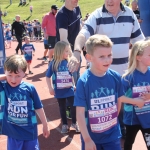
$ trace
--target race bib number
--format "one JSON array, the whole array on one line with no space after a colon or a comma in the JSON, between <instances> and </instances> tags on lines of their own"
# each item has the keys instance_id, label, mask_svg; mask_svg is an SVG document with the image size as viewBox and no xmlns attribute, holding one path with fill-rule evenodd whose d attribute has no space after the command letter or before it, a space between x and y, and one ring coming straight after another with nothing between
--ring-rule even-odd
<instances>
[{"instance_id":1,"label":"race bib number","mask_svg":"<svg viewBox=\"0 0 150 150\"><path fill-rule=\"evenodd\" d=\"M134 98L141 97L143 93L148 93L149 90L150 92L150 86L143 86L139 87L134 87L132 88L133 96L132 97ZM142 108L138 108L137 106L134 107L135 109L136 114L138 115L146 113L150 113L150 100L147 100Z\"/></svg>"},{"instance_id":2,"label":"race bib number","mask_svg":"<svg viewBox=\"0 0 150 150\"><path fill-rule=\"evenodd\" d=\"M68 88L74 85L72 83L72 78L68 71L64 71L66 72L57 72L57 80L56 81L58 90L59 89Z\"/></svg>"},{"instance_id":3,"label":"race bib number","mask_svg":"<svg viewBox=\"0 0 150 150\"><path fill-rule=\"evenodd\" d=\"M117 124L117 117L118 113L117 111L117 107L115 104L114 106L107 108L99 110L90 110L88 111L89 115L89 119L90 125L92 132L102 133L103 132L108 130Z\"/></svg>"}]
</instances>

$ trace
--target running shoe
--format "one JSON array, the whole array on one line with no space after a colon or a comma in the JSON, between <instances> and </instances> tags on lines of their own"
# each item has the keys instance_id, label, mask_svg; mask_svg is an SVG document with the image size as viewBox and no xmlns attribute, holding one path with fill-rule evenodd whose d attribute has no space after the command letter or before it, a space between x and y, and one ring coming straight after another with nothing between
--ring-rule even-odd
<instances>
[{"instance_id":1,"label":"running shoe","mask_svg":"<svg viewBox=\"0 0 150 150\"><path fill-rule=\"evenodd\" d=\"M80 132L80 130L77 124L72 123L71 126L71 127L75 129L78 134Z\"/></svg>"},{"instance_id":2,"label":"running shoe","mask_svg":"<svg viewBox=\"0 0 150 150\"><path fill-rule=\"evenodd\" d=\"M61 133L63 133L64 134L69 132L69 128L68 125L62 125L62 128Z\"/></svg>"}]
</instances>

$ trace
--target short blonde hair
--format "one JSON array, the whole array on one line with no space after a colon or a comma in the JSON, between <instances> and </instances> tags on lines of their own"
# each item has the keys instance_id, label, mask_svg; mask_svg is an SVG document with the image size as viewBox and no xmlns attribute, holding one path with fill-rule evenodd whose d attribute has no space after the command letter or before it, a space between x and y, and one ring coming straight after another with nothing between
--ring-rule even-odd
<instances>
[{"instance_id":1,"label":"short blonde hair","mask_svg":"<svg viewBox=\"0 0 150 150\"><path fill-rule=\"evenodd\" d=\"M105 36L107 35L102 35L96 34L92 36L87 40L85 47L86 47L87 54L88 53L89 54L93 54L95 48L98 47L105 47L109 48L113 46L113 44L109 37Z\"/></svg>"}]
</instances>

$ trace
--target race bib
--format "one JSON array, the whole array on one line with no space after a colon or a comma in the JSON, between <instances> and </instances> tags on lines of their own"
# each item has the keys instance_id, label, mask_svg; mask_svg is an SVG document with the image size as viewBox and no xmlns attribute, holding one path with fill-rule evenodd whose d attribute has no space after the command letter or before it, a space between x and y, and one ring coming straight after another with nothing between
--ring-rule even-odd
<instances>
[{"instance_id":1,"label":"race bib","mask_svg":"<svg viewBox=\"0 0 150 150\"><path fill-rule=\"evenodd\" d=\"M134 87L132 88L133 96L132 97L134 98L141 97L143 93L148 93L149 90L150 92L150 86L143 86L139 87ZM136 106L134 107L135 109L136 114L138 115L147 114L145 113L150 113L150 100L147 100L142 108L140 108Z\"/></svg>"},{"instance_id":2,"label":"race bib","mask_svg":"<svg viewBox=\"0 0 150 150\"><path fill-rule=\"evenodd\" d=\"M91 130L92 132L101 133L108 130L117 124L117 117L118 113L117 111L117 107L115 104L114 106L107 108L99 110L90 110L88 111L89 115L89 119Z\"/></svg>"},{"instance_id":3,"label":"race bib","mask_svg":"<svg viewBox=\"0 0 150 150\"><path fill-rule=\"evenodd\" d=\"M59 89L68 88L73 86L72 82L72 78L68 71L64 71L66 72L57 72L57 80L56 81L57 85L57 89Z\"/></svg>"}]
</instances>

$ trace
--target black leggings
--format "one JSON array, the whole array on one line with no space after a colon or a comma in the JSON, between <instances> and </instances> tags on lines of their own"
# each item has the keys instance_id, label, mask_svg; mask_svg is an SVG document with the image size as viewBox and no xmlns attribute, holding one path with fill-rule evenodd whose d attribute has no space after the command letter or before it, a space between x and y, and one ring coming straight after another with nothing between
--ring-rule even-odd
<instances>
[{"instance_id":1,"label":"black leggings","mask_svg":"<svg viewBox=\"0 0 150 150\"><path fill-rule=\"evenodd\" d=\"M22 37L18 35L16 35L16 38L18 42L18 44L16 48L16 53L18 53L19 48L21 51L22 47Z\"/></svg>"},{"instance_id":2,"label":"black leggings","mask_svg":"<svg viewBox=\"0 0 150 150\"><path fill-rule=\"evenodd\" d=\"M140 129L143 135L144 140L146 144L148 150L150 150L150 128L146 129L144 129L139 125L126 125L126 136L124 146L124 150L132 150L132 146L135 140L135 138L137 134L137 133Z\"/></svg>"},{"instance_id":3,"label":"black leggings","mask_svg":"<svg viewBox=\"0 0 150 150\"><path fill-rule=\"evenodd\" d=\"M70 106L70 110L72 118L72 123L74 123L75 125L76 121L76 108L77 107L73 106L74 100L74 96L70 97L64 98L59 98L57 99L59 104L60 113L63 125L65 124L66 126L67 124L66 109L66 98L69 106Z\"/></svg>"}]
</instances>

